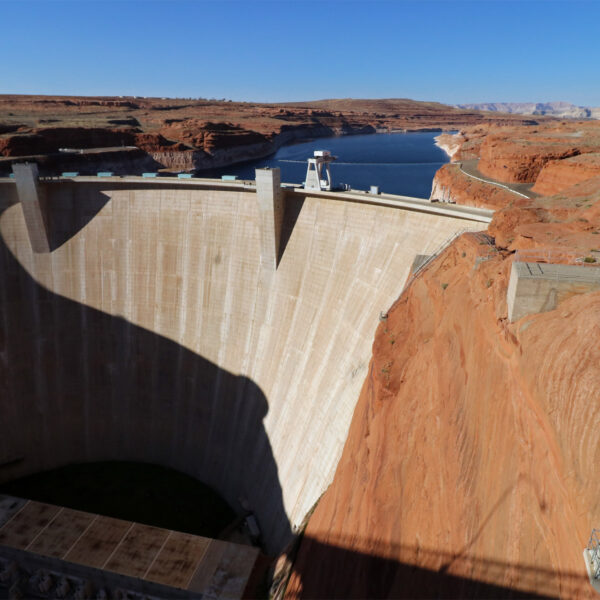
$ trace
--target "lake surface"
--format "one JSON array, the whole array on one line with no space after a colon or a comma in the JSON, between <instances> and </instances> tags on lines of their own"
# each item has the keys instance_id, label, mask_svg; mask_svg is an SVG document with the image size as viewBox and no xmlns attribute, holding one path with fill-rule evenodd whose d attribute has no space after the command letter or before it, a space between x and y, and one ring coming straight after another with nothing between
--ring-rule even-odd
<instances>
[{"instance_id":1,"label":"lake surface","mask_svg":"<svg viewBox=\"0 0 600 600\"><path fill-rule=\"evenodd\" d=\"M331 165L333 184L347 183L354 189L368 190L371 185L378 185L381 192L424 198L429 198L434 174L441 166L449 161L448 155L434 144L434 138L441 132L405 133L361 135L324 138L282 147L272 157L212 171L211 176L220 176L224 174L238 175L241 179L255 179L254 169L264 167L281 167L281 182L292 183L302 183L305 179L308 158L313 156L314 150L328 150L339 159Z\"/></svg>"}]
</instances>

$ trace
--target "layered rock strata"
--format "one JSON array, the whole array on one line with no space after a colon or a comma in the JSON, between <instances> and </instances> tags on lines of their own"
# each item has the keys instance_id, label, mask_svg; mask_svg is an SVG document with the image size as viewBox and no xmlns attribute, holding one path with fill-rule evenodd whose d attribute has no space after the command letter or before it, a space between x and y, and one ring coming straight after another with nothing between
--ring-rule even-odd
<instances>
[{"instance_id":1,"label":"layered rock strata","mask_svg":"<svg viewBox=\"0 0 600 600\"><path fill-rule=\"evenodd\" d=\"M496 213L486 235L465 234L421 271L390 309L376 332L372 358L334 481L317 506L307 526L287 591L287 598L543 597L586 598L592 594L581 553L592 529L600 524L600 482L596 476L599 375L595 366L600 356L595 340L600 331L600 292L571 296L552 310L508 323L506 298L510 268L514 259L594 265L600 260L600 178L595 176L550 197L507 201ZM484 199L487 188L461 189L457 165L447 165L439 177L456 199L478 194ZM582 135L579 143L592 151L595 137ZM518 154L523 144L516 142L513 153ZM554 134L572 135L568 129Z\"/></svg>"},{"instance_id":2,"label":"layered rock strata","mask_svg":"<svg viewBox=\"0 0 600 600\"><path fill-rule=\"evenodd\" d=\"M478 180L469 176L461 170L460 164L447 164L438 170L434 177L430 199L431 201L447 202L484 208L495 209L501 208L513 202L522 203L523 199L507 190Z\"/></svg>"},{"instance_id":3,"label":"layered rock strata","mask_svg":"<svg viewBox=\"0 0 600 600\"><path fill-rule=\"evenodd\" d=\"M558 161L551 161L545 164L537 178L533 190L542 195L552 195L563 191L576 184L600 175L600 154L596 153L588 154L577 156Z\"/></svg>"},{"instance_id":4,"label":"layered rock strata","mask_svg":"<svg viewBox=\"0 0 600 600\"><path fill-rule=\"evenodd\" d=\"M573 143L568 141L564 142L546 143L536 146L528 140L515 140L503 135L493 136L487 136L481 146L480 153L479 170L485 175L505 182L516 183L534 183L544 165L550 161L566 158L580 154L581 150Z\"/></svg>"},{"instance_id":5,"label":"layered rock strata","mask_svg":"<svg viewBox=\"0 0 600 600\"><path fill-rule=\"evenodd\" d=\"M405 100L334 100L289 104L259 104L219 101L146 98L130 98L126 99L22 96L0 96L0 156L17 158L27 156L57 154L60 148L96 148L133 145L151 156L158 164L158 168L173 170L202 170L220 167L273 154L281 145L297 139L389 131L454 129L476 123L524 123L525 118L461 110L440 104ZM104 167L104 156L100 152L96 156L96 171ZM58 155L53 158L60 171L62 157ZM128 173L117 168L117 173Z\"/></svg>"}]
</instances>

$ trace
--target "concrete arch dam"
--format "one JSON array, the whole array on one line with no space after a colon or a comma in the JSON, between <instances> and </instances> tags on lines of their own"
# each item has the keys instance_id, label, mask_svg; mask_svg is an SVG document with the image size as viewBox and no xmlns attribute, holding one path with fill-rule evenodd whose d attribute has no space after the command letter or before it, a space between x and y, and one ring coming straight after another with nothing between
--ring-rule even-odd
<instances>
[{"instance_id":1,"label":"concrete arch dam","mask_svg":"<svg viewBox=\"0 0 600 600\"><path fill-rule=\"evenodd\" d=\"M149 462L175 468L214 486L237 511L245 504L256 514L269 552L280 551L333 477L370 358L372 341L379 316L398 297L416 254L428 254L459 229L484 229L483 219L445 205L439 214L425 201L422 208L399 208L387 197L370 203L350 194L307 194L299 190L277 191L280 196L280 248L277 269L265 259L264 238L265 216L260 209L255 185L247 183L222 184L205 180L144 181L140 178L79 178L38 182L49 251L33 252L26 205L13 180L0 180L0 353L1 359L0 482L74 462L117 460Z\"/></svg>"}]
</instances>

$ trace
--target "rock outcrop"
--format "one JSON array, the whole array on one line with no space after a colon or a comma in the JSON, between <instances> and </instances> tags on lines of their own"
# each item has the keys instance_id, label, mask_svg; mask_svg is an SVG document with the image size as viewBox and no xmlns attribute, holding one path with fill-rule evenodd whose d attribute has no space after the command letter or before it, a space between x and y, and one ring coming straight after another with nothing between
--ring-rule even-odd
<instances>
[{"instance_id":1,"label":"rock outcrop","mask_svg":"<svg viewBox=\"0 0 600 600\"><path fill-rule=\"evenodd\" d=\"M545 142L534 144L529 140L515 140L505 135L491 135L486 137L480 148L480 159L478 167L482 174L501 181L513 183L533 183L546 163L550 161L566 158L580 154L581 150L571 141L559 142Z\"/></svg>"},{"instance_id":2,"label":"rock outcrop","mask_svg":"<svg viewBox=\"0 0 600 600\"><path fill-rule=\"evenodd\" d=\"M204 170L271 155L282 145L292 140L318 137L389 131L454 129L480 123L519 124L535 121L518 116L491 114L462 110L440 104L405 100L331 100L290 104L257 104L207 100L140 98L89 98L22 96L0 96L0 156L9 157L39 156L58 152L59 148L95 148L134 145L159 162L159 167L168 170ZM102 154L97 154L96 171L102 163ZM56 157L52 164L61 163Z\"/></svg>"},{"instance_id":3,"label":"rock outcrop","mask_svg":"<svg viewBox=\"0 0 600 600\"><path fill-rule=\"evenodd\" d=\"M552 195L563 191L576 184L600 175L600 154L596 153L587 154L572 157L562 160L558 160L547 162L540 172L536 180L533 190L538 193L544 195Z\"/></svg>"},{"instance_id":4,"label":"rock outcrop","mask_svg":"<svg viewBox=\"0 0 600 600\"><path fill-rule=\"evenodd\" d=\"M505 189L482 182L466 175L459 164L448 164L441 167L434 176L430 200L434 201L454 203L492 209L502 208L513 202L522 204L524 199Z\"/></svg>"},{"instance_id":5,"label":"rock outcrop","mask_svg":"<svg viewBox=\"0 0 600 600\"><path fill-rule=\"evenodd\" d=\"M556 309L508 324L506 297L511 261L536 254L554 262L571 262L600 256L600 178L595 176L552 196L519 201L505 197L486 234L464 234L416 276L388 313L376 332L372 358L335 478L308 522L287 590L287 598L543 597L586 598L592 595L581 554L592 528L600 524L600 480L596 476L599 445L597 437L600 346L593 341L600 333L600 292L571 297ZM474 190L463 185L456 165L446 165L435 179L456 199L485 197L485 188ZM485 139L491 165L498 138ZM579 143L590 152L595 138L582 134ZM508 157L509 138L502 141L500 157ZM525 147L515 135L514 154Z\"/></svg>"},{"instance_id":6,"label":"rock outcrop","mask_svg":"<svg viewBox=\"0 0 600 600\"><path fill-rule=\"evenodd\" d=\"M435 137L435 144L443 150L449 157L451 161L453 158L464 142L464 137L460 133L454 134L443 133Z\"/></svg>"}]
</instances>

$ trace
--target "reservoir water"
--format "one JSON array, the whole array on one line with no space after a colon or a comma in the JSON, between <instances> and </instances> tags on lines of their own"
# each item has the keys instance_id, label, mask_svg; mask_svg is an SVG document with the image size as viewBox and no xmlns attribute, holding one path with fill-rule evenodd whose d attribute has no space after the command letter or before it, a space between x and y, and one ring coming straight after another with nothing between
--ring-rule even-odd
<instances>
[{"instance_id":1,"label":"reservoir water","mask_svg":"<svg viewBox=\"0 0 600 600\"><path fill-rule=\"evenodd\" d=\"M378 185L381 192L424 198L429 198L434 174L441 166L449 161L448 155L434 144L434 139L440 132L413 132L401 133L345 136L318 139L282 147L272 157L212 171L210 175L219 176L226 174L236 175L243 179L254 179L254 169L264 167L281 167L281 182L292 183L302 183L305 179L308 157L313 156L314 150L328 150L339 159L333 163L331 169L334 184L347 183L354 189L368 190L371 185Z\"/></svg>"}]
</instances>

